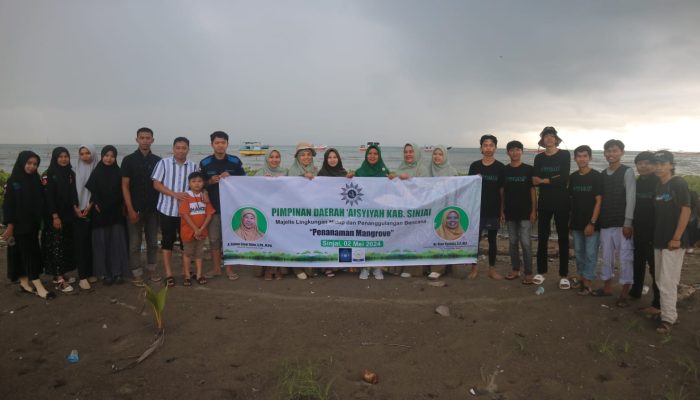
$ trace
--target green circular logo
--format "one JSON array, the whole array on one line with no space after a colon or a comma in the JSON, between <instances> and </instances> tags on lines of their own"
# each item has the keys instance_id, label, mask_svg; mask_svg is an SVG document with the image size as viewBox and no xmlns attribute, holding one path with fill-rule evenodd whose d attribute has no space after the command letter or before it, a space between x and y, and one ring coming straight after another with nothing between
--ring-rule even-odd
<instances>
[{"instance_id":1,"label":"green circular logo","mask_svg":"<svg viewBox=\"0 0 700 400\"><path fill-rule=\"evenodd\" d=\"M469 225L469 219L467 213L462 209L454 206L445 208L438 212L434 220L434 228L436 232L441 238L449 240L456 240L456 238L450 237L442 237L445 236L451 236L457 233L461 230L461 234L459 236L463 235L468 229ZM455 216L459 220L455 222ZM450 230L452 234L445 232ZM459 229L457 226L456 222L458 222Z\"/></svg>"},{"instance_id":2,"label":"green circular logo","mask_svg":"<svg viewBox=\"0 0 700 400\"><path fill-rule=\"evenodd\" d=\"M237 210L234 214L231 220L231 226L234 232L240 237L245 240L252 241L257 240L265 234L267 229L267 220L263 213L259 210L253 207L245 207ZM248 222L246 225L246 219Z\"/></svg>"}]
</instances>

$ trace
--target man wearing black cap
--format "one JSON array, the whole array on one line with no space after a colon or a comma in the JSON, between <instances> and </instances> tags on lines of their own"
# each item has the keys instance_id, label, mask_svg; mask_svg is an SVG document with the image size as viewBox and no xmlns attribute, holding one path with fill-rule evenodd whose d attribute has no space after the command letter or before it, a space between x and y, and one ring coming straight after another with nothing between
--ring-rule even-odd
<instances>
[{"instance_id":1,"label":"man wearing black cap","mask_svg":"<svg viewBox=\"0 0 700 400\"><path fill-rule=\"evenodd\" d=\"M677 312L676 308L678 284L679 284L685 249L689 247L689 242L686 230L691 211L690 204L690 195L687 183L682 178L674 177L675 167L673 154L667 151L660 151L655 153L655 174L659 177L660 182L656 189L654 201L655 211L654 249L656 273L656 281L660 292L661 322L656 331L665 334L670 332L677 319Z\"/></svg>"},{"instance_id":2,"label":"man wearing black cap","mask_svg":"<svg viewBox=\"0 0 700 400\"><path fill-rule=\"evenodd\" d=\"M567 278L568 274L569 234L568 230L569 214L569 208L568 181L570 172L571 156L569 150L561 150L557 147L562 141L554 127L545 127L540 134L539 146L544 147L545 151L535 157L534 164L533 185L539 188L538 213L538 236L537 269L538 275L547 273L548 242L551 230L551 219L554 218L558 238L559 252L559 261L560 289L571 289L571 284ZM542 280L543 276L535 276L537 281Z\"/></svg>"},{"instance_id":3,"label":"man wearing black cap","mask_svg":"<svg viewBox=\"0 0 700 400\"><path fill-rule=\"evenodd\" d=\"M647 263L652 277L653 298L651 306L639 309L643 314L656 315L660 313L659 291L654 278L655 274L653 236L654 232L654 199L656 187L660 179L654 174L654 153L647 151L643 151L636 156L634 162L639 175L636 184L636 202L634 211L633 230L634 258L633 285L630 291L630 297L637 300L641 297L644 284Z\"/></svg>"}]
</instances>

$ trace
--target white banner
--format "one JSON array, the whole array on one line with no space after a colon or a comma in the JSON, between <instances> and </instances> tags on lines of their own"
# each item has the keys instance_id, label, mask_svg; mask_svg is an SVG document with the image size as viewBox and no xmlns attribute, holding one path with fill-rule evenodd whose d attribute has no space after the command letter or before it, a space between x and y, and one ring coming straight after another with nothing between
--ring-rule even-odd
<instances>
[{"instance_id":1,"label":"white banner","mask_svg":"<svg viewBox=\"0 0 700 400\"><path fill-rule=\"evenodd\" d=\"M480 176L429 178L415 178L407 180L380 178L341 178L317 177L312 180L301 177L234 177L223 178L220 183L221 214L225 264L295 267L355 267L476 263L478 247L481 183Z\"/></svg>"}]
</instances>

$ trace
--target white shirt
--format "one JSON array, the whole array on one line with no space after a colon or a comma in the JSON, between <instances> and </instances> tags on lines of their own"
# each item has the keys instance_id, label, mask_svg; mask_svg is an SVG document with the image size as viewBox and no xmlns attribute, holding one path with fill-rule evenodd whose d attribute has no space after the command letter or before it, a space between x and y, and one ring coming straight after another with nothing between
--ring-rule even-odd
<instances>
[{"instance_id":1,"label":"white shirt","mask_svg":"<svg viewBox=\"0 0 700 400\"><path fill-rule=\"evenodd\" d=\"M194 162L187 160L183 164L178 164L174 157L168 157L160 160L156 165L151 176L154 181L158 181L171 191L176 192L185 192L188 188L188 177L190 173L197 171L197 166ZM179 201L175 198L160 192L156 209L161 213L168 216L175 217L179 217Z\"/></svg>"}]
</instances>

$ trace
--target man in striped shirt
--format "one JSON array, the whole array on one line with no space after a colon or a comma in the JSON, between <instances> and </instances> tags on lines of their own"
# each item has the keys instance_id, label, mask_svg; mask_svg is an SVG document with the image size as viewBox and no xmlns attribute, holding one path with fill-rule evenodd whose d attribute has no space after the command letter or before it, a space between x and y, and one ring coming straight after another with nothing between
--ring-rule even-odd
<instances>
[{"instance_id":1,"label":"man in striped shirt","mask_svg":"<svg viewBox=\"0 0 700 400\"><path fill-rule=\"evenodd\" d=\"M187 160L189 149L189 140L184 137L176 137L173 143L173 156L161 159L156 165L151 176L154 188L159 192L157 207L159 214L162 235L161 244L167 286L174 286L174 279L172 275L172 251L174 242L179 235L180 224L179 209L179 203L186 195L188 188L188 175L197 170L197 166L194 162Z\"/></svg>"}]
</instances>

